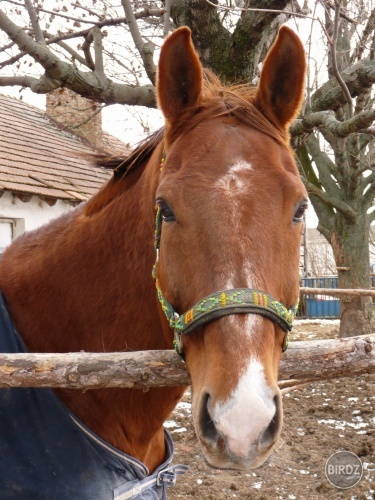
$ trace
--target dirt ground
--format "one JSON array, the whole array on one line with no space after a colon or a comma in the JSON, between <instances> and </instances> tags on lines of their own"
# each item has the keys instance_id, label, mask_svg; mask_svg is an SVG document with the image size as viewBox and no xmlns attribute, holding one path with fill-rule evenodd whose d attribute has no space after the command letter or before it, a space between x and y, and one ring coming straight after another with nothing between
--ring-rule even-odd
<instances>
[{"instance_id":1,"label":"dirt ground","mask_svg":"<svg viewBox=\"0 0 375 500\"><path fill-rule=\"evenodd\" d=\"M189 465L189 471L178 478L176 487L169 489L168 496L171 500L182 498L225 500L232 499L312 499L375 499L375 404L374 375L314 384L285 395L283 399L284 409L284 426L279 447L267 463L257 470L248 472L222 471L210 468L205 462L194 432L191 416L190 394L186 394L167 423L168 429L174 439L176 450L174 462ZM338 450L347 450L359 456L364 470L362 478L356 486L346 490L339 490L329 483L325 475L325 465L328 458ZM300 320L293 331L293 340L311 340L317 338L336 338L338 334L338 321Z\"/></svg>"}]
</instances>

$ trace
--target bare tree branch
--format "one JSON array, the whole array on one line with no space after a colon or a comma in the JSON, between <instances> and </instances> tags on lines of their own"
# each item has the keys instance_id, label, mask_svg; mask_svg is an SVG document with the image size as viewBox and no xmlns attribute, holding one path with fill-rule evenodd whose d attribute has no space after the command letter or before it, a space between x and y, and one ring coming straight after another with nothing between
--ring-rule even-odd
<instances>
[{"instance_id":1,"label":"bare tree branch","mask_svg":"<svg viewBox=\"0 0 375 500\"><path fill-rule=\"evenodd\" d=\"M319 173L319 187L321 190L323 185L326 192L335 197L340 199L341 195L340 190L337 184L339 175L339 170L337 166L321 148L318 137L311 133L306 143L308 148L308 151L312 158L313 162L314 162Z\"/></svg>"},{"instance_id":2,"label":"bare tree branch","mask_svg":"<svg viewBox=\"0 0 375 500\"><path fill-rule=\"evenodd\" d=\"M285 14L289 14L295 17L305 18L314 20L318 19L311 16L301 12L295 10L283 9L284 10L278 9L267 9L257 8L243 7L245 8L237 7L227 7L223 5L219 5L214 3L209 0L205 0L208 4L218 9L223 10L232 11L253 12L268 13Z\"/></svg>"},{"instance_id":3,"label":"bare tree branch","mask_svg":"<svg viewBox=\"0 0 375 500\"><path fill-rule=\"evenodd\" d=\"M94 71L98 74L99 78L103 79L105 75L104 73L103 56L103 49L102 34L99 28L96 26L90 30L82 47L82 49L86 57L87 65ZM92 42L94 43L95 63L92 59L90 51L90 47Z\"/></svg>"},{"instance_id":4,"label":"bare tree branch","mask_svg":"<svg viewBox=\"0 0 375 500\"><path fill-rule=\"evenodd\" d=\"M135 19L141 19L151 17L160 17L165 13L164 9L151 9L148 8L141 11L134 13ZM52 43L59 42L57 41L81 37L86 37L92 28L86 28L88 29L81 30L74 32L56 36L51 42ZM120 17L122 18L106 19L95 23L95 27L96 26L100 28L104 27L115 26L122 24L128 25L126 17Z\"/></svg>"},{"instance_id":5,"label":"bare tree branch","mask_svg":"<svg viewBox=\"0 0 375 500\"><path fill-rule=\"evenodd\" d=\"M367 59L362 60L342 72L342 77L349 90L352 97L355 97L362 93L365 88L370 88L375 82L375 66L368 57ZM335 79L331 79L320 87L312 96L311 111L321 111L330 109L335 110L348 103L342 88Z\"/></svg>"},{"instance_id":6,"label":"bare tree branch","mask_svg":"<svg viewBox=\"0 0 375 500\"><path fill-rule=\"evenodd\" d=\"M153 56L155 47L151 41L146 42L143 40L137 25L136 19L131 5L129 0L121 0L122 5L124 10L129 28L131 34L136 47L143 61L145 70L151 82L155 85L156 77L156 67L153 60Z\"/></svg>"},{"instance_id":7,"label":"bare tree branch","mask_svg":"<svg viewBox=\"0 0 375 500\"><path fill-rule=\"evenodd\" d=\"M357 45L351 58L351 64L356 60L360 60L362 56L367 44L370 37L374 33L375 19L375 7L371 13L367 20L366 25L361 35L361 37Z\"/></svg>"},{"instance_id":8,"label":"bare tree branch","mask_svg":"<svg viewBox=\"0 0 375 500\"><path fill-rule=\"evenodd\" d=\"M47 41L47 45L52 43L56 43L58 46L62 48L68 53L77 61L91 69L86 60L77 52L73 49L67 44L62 41L60 41L56 42L54 39L54 35L51 34L45 31L43 33L46 38L48 39Z\"/></svg>"},{"instance_id":9,"label":"bare tree branch","mask_svg":"<svg viewBox=\"0 0 375 500\"><path fill-rule=\"evenodd\" d=\"M87 12L91 15L99 18L100 20L100 15L96 12L89 8L78 3L72 3L72 7L81 9Z\"/></svg>"},{"instance_id":10,"label":"bare tree branch","mask_svg":"<svg viewBox=\"0 0 375 500\"><path fill-rule=\"evenodd\" d=\"M45 13L58 17L59 17L73 21L78 22L76 23L82 24L80 23L87 24L96 25L97 21L94 21L81 18L77 18L66 14L63 14L57 10L52 11L39 7L38 10Z\"/></svg>"},{"instance_id":11,"label":"bare tree branch","mask_svg":"<svg viewBox=\"0 0 375 500\"><path fill-rule=\"evenodd\" d=\"M27 55L27 54L21 51L20 53L15 56L14 56L7 60L1 62L0 65L0 69L7 66L10 66L17 62Z\"/></svg>"},{"instance_id":12,"label":"bare tree branch","mask_svg":"<svg viewBox=\"0 0 375 500\"><path fill-rule=\"evenodd\" d=\"M375 182L372 182L364 195L364 199L367 201L370 206L373 204L375 196Z\"/></svg>"},{"instance_id":13,"label":"bare tree branch","mask_svg":"<svg viewBox=\"0 0 375 500\"><path fill-rule=\"evenodd\" d=\"M357 21L350 17L345 13L344 13L342 9L340 9L339 16L351 23L356 24L357 24ZM325 0L324 3L324 4L330 8L334 11L335 11L335 7L334 3L330 2L329 0Z\"/></svg>"},{"instance_id":14,"label":"bare tree branch","mask_svg":"<svg viewBox=\"0 0 375 500\"><path fill-rule=\"evenodd\" d=\"M365 134L367 134L375 137L375 126L372 126L365 129L362 129L358 130L358 133Z\"/></svg>"},{"instance_id":15,"label":"bare tree branch","mask_svg":"<svg viewBox=\"0 0 375 500\"><path fill-rule=\"evenodd\" d=\"M62 62L45 46L39 44L26 34L23 29L16 25L0 10L0 28L7 33L10 39L25 51L46 69L46 71L51 71L52 77L54 73L59 76L65 66L68 66L67 63Z\"/></svg>"},{"instance_id":16,"label":"bare tree branch","mask_svg":"<svg viewBox=\"0 0 375 500\"><path fill-rule=\"evenodd\" d=\"M308 113L301 119L296 119L291 128L292 135L300 135L310 132L315 128L319 129L323 128L331 132L336 137L346 137L350 135L366 129L372 124L375 119L375 109L371 109L362 112L356 115L352 118L343 122L337 120L333 111L325 111Z\"/></svg>"},{"instance_id":17,"label":"bare tree branch","mask_svg":"<svg viewBox=\"0 0 375 500\"><path fill-rule=\"evenodd\" d=\"M108 104L116 103L121 104L143 105L149 107L155 107L155 90L152 85L139 87L114 83L106 77L101 78L94 72L82 72L75 66L62 61L45 46L37 43L33 40L19 27L12 22L4 13L0 10L0 28L8 34L9 38L25 51L46 70L46 74L38 79L25 79L24 83L37 93L46 93L60 86L65 86L79 94L96 101ZM11 80L0 78L0 85L10 84Z\"/></svg>"},{"instance_id":18,"label":"bare tree branch","mask_svg":"<svg viewBox=\"0 0 375 500\"><path fill-rule=\"evenodd\" d=\"M45 40L42 31L40 27L38 18L34 8L31 2L31 0L24 0L26 8L28 12L33 30L36 42L39 43L44 44Z\"/></svg>"},{"instance_id":19,"label":"bare tree branch","mask_svg":"<svg viewBox=\"0 0 375 500\"><path fill-rule=\"evenodd\" d=\"M74 129L78 129L87 123L91 120L96 116L101 113L101 112L106 106L105 104L101 106L98 106L96 110L85 119L71 127L74 131Z\"/></svg>"},{"instance_id":20,"label":"bare tree branch","mask_svg":"<svg viewBox=\"0 0 375 500\"><path fill-rule=\"evenodd\" d=\"M95 64L90 51L91 45L93 41L93 35L92 30L89 30L82 45L82 50L85 56L86 65L93 71L95 70Z\"/></svg>"},{"instance_id":21,"label":"bare tree branch","mask_svg":"<svg viewBox=\"0 0 375 500\"><path fill-rule=\"evenodd\" d=\"M353 105L351 96L349 91L338 69L337 62L336 48L337 42L338 37L339 23L341 8L341 0L335 0L335 12L334 27L332 45L331 51L332 57L332 66L334 74L339 84L342 88L347 101L349 118L353 118Z\"/></svg>"},{"instance_id":22,"label":"bare tree branch","mask_svg":"<svg viewBox=\"0 0 375 500\"><path fill-rule=\"evenodd\" d=\"M15 46L15 43L13 42L8 43L10 44L5 45L0 48L0 52L3 52Z\"/></svg>"},{"instance_id":23,"label":"bare tree branch","mask_svg":"<svg viewBox=\"0 0 375 500\"><path fill-rule=\"evenodd\" d=\"M164 39L168 34L170 29L170 25L171 5L171 0L165 0L165 9L164 20L163 35Z\"/></svg>"},{"instance_id":24,"label":"bare tree branch","mask_svg":"<svg viewBox=\"0 0 375 500\"><path fill-rule=\"evenodd\" d=\"M24 75L22 76L21 76L0 77L0 87L3 86L19 86L23 88L32 88L39 80L40 79L36 78L30 76Z\"/></svg>"},{"instance_id":25,"label":"bare tree branch","mask_svg":"<svg viewBox=\"0 0 375 500\"><path fill-rule=\"evenodd\" d=\"M87 20L82 18L78 18L63 14L57 11L51 11L41 8L39 8L40 11L56 16L60 17L80 23L91 24L100 27L113 25L120 24L127 24L127 18L121 18L111 19L99 21ZM160 17L165 13L164 9L148 8L144 8L143 10L134 14L135 18L139 19L147 17ZM79 6L83 9L85 7Z\"/></svg>"},{"instance_id":26,"label":"bare tree branch","mask_svg":"<svg viewBox=\"0 0 375 500\"><path fill-rule=\"evenodd\" d=\"M95 61L95 71L99 76L99 78L103 79L105 75L104 71L103 60L103 55L102 34L100 28L96 27L91 30L94 45Z\"/></svg>"},{"instance_id":27,"label":"bare tree branch","mask_svg":"<svg viewBox=\"0 0 375 500\"><path fill-rule=\"evenodd\" d=\"M320 199L326 204L336 209L341 212L350 223L355 223L357 216L354 210L346 203L340 200L321 190L312 184L310 183L306 183L306 186L309 192L316 196Z\"/></svg>"}]
</instances>

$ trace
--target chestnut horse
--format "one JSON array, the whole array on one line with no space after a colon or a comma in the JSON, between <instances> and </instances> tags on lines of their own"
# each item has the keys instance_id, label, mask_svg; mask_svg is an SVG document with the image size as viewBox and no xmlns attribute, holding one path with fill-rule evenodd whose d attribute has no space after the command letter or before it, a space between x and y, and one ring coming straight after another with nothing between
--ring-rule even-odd
<instances>
[{"instance_id":1,"label":"chestnut horse","mask_svg":"<svg viewBox=\"0 0 375 500\"><path fill-rule=\"evenodd\" d=\"M166 40L161 51L157 84L157 102L165 118L165 128L144 141L127 159L100 160L115 169L112 179L89 201L56 220L15 240L4 254L0 266L0 284L9 312L29 352L112 351L170 349L174 338L171 325L177 328L177 340L191 377L193 392L193 416L196 432L208 462L218 468L252 469L261 465L270 454L280 434L282 423L282 403L278 383L278 366L291 320L288 310L298 301L300 236L307 197L290 148L288 127L300 108L304 90L305 56L302 43L290 28L282 27L264 62L259 85L255 90L243 85L227 89L211 74L203 70L192 43L188 28L177 29ZM163 462L166 452L163 424L174 408L185 388L157 388L145 392L128 389L109 389L86 391L56 391L70 412L111 445L143 462L151 472ZM225 307L230 302L239 306L196 322L189 333L183 327L215 303ZM278 311L267 314L267 302ZM255 310L239 308L251 302ZM190 313L177 319L173 312L184 313ZM159 214L155 231L155 205Z\"/></svg>"}]
</instances>

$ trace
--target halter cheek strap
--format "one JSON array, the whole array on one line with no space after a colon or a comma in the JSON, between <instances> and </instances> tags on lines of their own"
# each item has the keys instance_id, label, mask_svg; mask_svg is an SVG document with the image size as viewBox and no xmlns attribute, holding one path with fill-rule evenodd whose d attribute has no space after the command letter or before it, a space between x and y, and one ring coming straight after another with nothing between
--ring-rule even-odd
<instances>
[{"instance_id":1,"label":"halter cheek strap","mask_svg":"<svg viewBox=\"0 0 375 500\"><path fill-rule=\"evenodd\" d=\"M155 272L158 259L162 220L159 209L156 217L155 248L157 257L153 270L153 276L156 282L157 295L170 326L174 331L175 336L174 345L177 352L183 356L182 336L190 334L198 327L227 315L251 313L264 316L276 323L285 333L282 350L286 351L288 344L288 332L292 330L293 323L298 307L298 303L288 309L278 301L267 294L257 290L246 288L231 289L216 292L205 297L183 314L179 315L165 297L160 288Z\"/></svg>"}]
</instances>

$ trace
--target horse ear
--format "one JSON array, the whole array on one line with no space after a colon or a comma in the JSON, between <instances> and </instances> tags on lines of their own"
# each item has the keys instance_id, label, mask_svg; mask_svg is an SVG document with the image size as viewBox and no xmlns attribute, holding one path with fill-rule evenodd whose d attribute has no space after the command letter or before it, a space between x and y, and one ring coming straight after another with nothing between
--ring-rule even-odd
<instances>
[{"instance_id":1,"label":"horse ear","mask_svg":"<svg viewBox=\"0 0 375 500\"><path fill-rule=\"evenodd\" d=\"M198 102L202 89L202 66L196 53L192 42L190 29L185 26L174 31L165 41L161 50L158 68L157 89L157 95L158 105L168 122L172 123L176 121L184 110L194 105Z\"/></svg>"},{"instance_id":2,"label":"horse ear","mask_svg":"<svg viewBox=\"0 0 375 500\"><path fill-rule=\"evenodd\" d=\"M260 80L256 96L256 104L272 122L281 128L287 129L289 124L296 116L301 106L303 98L306 66L305 50L300 39L290 28L283 26L279 31L278 36L265 59L261 73Z\"/></svg>"}]
</instances>

